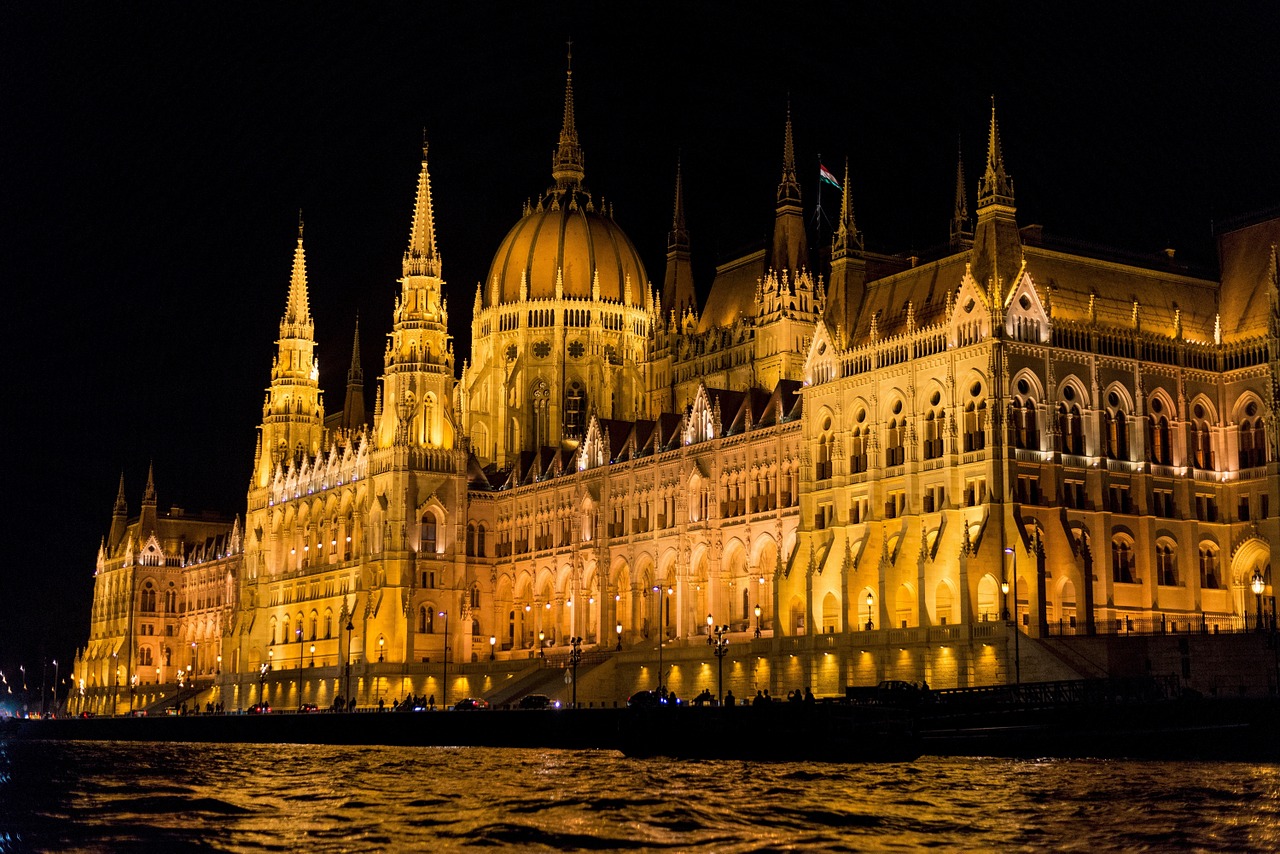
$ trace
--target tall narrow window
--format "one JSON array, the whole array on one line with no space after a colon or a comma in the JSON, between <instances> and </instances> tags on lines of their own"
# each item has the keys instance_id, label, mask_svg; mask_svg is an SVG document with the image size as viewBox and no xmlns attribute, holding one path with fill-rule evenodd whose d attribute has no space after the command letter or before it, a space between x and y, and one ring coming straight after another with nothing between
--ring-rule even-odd
<instances>
[{"instance_id":1,"label":"tall narrow window","mask_svg":"<svg viewBox=\"0 0 1280 854\"><path fill-rule=\"evenodd\" d=\"M580 438L585 434L587 398L585 392L576 380L569 385L565 395L564 430L566 436Z\"/></svg>"},{"instance_id":2,"label":"tall narrow window","mask_svg":"<svg viewBox=\"0 0 1280 854\"><path fill-rule=\"evenodd\" d=\"M427 554L437 554L437 521L434 513L428 511L423 514L422 521L422 551Z\"/></svg>"}]
</instances>

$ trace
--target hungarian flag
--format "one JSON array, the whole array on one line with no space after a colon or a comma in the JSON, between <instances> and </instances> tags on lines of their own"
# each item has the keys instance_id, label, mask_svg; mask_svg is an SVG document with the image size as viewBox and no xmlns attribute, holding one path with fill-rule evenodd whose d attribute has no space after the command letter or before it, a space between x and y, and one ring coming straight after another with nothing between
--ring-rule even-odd
<instances>
[{"instance_id":1,"label":"hungarian flag","mask_svg":"<svg viewBox=\"0 0 1280 854\"><path fill-rule=\"evenodd\" d=\"M819 177L821 182L828 184L840 191L841 187L840 183L835 176L820 163L819 166Z\"/></svg>"}]
</instances>

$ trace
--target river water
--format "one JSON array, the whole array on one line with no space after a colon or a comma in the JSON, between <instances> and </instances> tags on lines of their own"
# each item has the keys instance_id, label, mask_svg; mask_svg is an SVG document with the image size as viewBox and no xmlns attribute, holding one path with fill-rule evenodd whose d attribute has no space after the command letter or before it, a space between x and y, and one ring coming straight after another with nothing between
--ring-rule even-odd
<instances>
[{"instance_id":1,"label":"river water","mask_svg":"<svg viewBox=\"0 0 1280 854\"><path fill-rule=\"evenodd\" d=\"M522 749L0 741L0 851L454 851L469 850L770 851L965 850L1156 851L1181 850L1280 851L1280 766L1253 764L924 758L908 764L863 765L629 760L614 752Z\"/></svg>"}]
</instances>

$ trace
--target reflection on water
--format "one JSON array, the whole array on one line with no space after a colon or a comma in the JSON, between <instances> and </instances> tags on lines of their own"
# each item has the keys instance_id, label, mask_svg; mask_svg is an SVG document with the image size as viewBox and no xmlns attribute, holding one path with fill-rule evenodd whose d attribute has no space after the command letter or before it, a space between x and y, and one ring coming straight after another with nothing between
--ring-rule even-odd
<instances>
[{"instance_id":1,"label":"reflection on water","mask_svg":"<svg viewBox=\"0 0 1280 854\"><path fill-rule=\"evenodd\" d=\"M1268 765L1085 761L1033 761L927 758L903 765L820 765L628 760L613 752L447 748L0 742L0 851L55 850L99 851L140 850L308 851L459 850L476 846L540 850L674 850L755 851L786 846L802 850L939 849L1171 850L1274 851L1280 849L1280 768Z\"/></svg>"}]
</instances>

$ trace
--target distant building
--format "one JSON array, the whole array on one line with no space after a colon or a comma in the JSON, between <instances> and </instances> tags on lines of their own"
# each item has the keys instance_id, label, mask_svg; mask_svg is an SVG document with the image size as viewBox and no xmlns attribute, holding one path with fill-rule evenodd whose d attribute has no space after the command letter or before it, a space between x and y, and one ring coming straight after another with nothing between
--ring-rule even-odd
<instances>
[{"instance_id":1,"label":"distant building","mask_svg":"<svg viewBox=\"0 0 1280 854\"><path fill-rule=\"evenodd\" d=\"M449 694L503 694L496 667L513 674L536 658L564 656L573 637L613 668L583 688L606 700L664 681L684 696L708 686L709 627L727 625L733 651L725 688L813 686L822 694L884 678L926 679L935 687L987 684L1010 678L1011 621L1031 644L1060 635L1240 628L1271 599L1270 543L1279 538L1275 416L1280 353L1279 219L1222 234L1220 280L1193 275L1169 256L1138 261L1050 243L1036 226L1020 227L993 113L973 222L959 169L949 248L928 259L867 252L855 222L847 171L828 277L811 265L788 114L771 245L719 266L705 305L697 306L679 169L664 280L654 283L603 197L588 192L569 76L551 182L506 235L473 299L471 363L454 365L425 146L402 277L371 419L366 417L357 341L342 411L327 415L319 382L301 228L263 411L244 523L157 514L150 480L138 519L128 520L123 484L97 566L90 636L74 667L83 709L189 699L243 707L265 696L278 705L442 693L442 661L452 666ZM1066 662L1049 665L1029 663L1041 676L1071 672Z\"/></svg>"}]
</instances>

